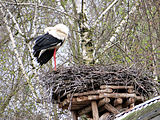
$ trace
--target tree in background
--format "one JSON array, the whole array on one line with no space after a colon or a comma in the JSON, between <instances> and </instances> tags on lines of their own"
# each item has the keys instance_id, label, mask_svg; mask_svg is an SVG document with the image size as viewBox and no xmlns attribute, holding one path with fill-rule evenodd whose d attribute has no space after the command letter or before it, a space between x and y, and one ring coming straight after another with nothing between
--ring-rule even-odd
<instances>
[{"instance_id":1,"label":"tree in background","mask_svg":"<svg viewBox=\"0 0 160 120\"><path fill-rule=\"evenodd\" d=\"M51 105L47 98L46 93L42 86L38 76L48 71L52 71L52 61L41 67L37 64L32 54L33 40L36 36L43 34L43 29L49 26L53 26L58 23L63 23L70 27L70 33L68 41L65 44L58 52L58 65L72 66L75 64L115 64L113 63L123 64L127 66L134 66L138 68L140 67L151 71L156 81L159 79L160 69L160 27L160 7L159 9L160 2L155 0L146 1L142 0L135 1L133 0L128 1L108 0L105 1L101 0L89 0L91 1L83 0L39 0L35 1L31 0L16 0L15 2L8 0L0 0L0 49L0 83L1 81L0 90L0 114L3 118L8 119L55 119L66 118L70 119L70 115L65 111L58 110L57 106Z\"/></svg>"}]
</instances>

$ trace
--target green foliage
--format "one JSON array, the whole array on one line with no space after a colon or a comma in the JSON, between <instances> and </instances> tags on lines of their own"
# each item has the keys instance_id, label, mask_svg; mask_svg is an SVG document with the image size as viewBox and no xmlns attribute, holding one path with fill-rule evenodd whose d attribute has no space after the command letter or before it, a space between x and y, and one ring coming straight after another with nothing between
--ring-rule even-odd
<instances>
[{"instance_id":1,"label":"green foliage","mask_svg":"<svg viewBox=\"0 0 160 120\"><path fill-rule=\"evenodd\" d=\"M60 1L63 8L65 8L66 5L68 0L62 0Z\"/></svg>"}]
</instances>

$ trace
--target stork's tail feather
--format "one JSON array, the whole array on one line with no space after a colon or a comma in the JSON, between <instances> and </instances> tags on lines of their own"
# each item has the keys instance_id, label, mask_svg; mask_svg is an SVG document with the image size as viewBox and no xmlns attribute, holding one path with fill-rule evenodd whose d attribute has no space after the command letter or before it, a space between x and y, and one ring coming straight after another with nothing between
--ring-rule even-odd
<instances>
[{"instance_id":1,"label":"stork's tail feather","mask_svg":"<svg viewBox=\"0 0 160 120\"><path fill-rule=\"evenodd\" d=\"M42 65L46 63L52 58L54 51L54 49L50 49L52 50L47 50L41 54L41 55L37 60L39 64L40 62L40 65Z\"/></svg>"},{"instance_id":2,"label":"stork's tail feather","mask_svg":"<svg viewBox=\"0 0 160 120\"><path fill-rule=\"evenodd\" d=\"M34 51L33 53L34 57L37 57L37 59L40 53L40 51Z\"/></svg>"}]
</instances>

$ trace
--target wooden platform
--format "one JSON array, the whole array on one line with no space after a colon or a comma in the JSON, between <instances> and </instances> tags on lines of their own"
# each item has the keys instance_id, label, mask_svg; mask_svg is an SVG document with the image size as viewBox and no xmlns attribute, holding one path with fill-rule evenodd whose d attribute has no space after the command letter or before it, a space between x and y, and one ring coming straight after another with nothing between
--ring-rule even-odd
<instances>
[{"instance_id":1,"label":"wooden platform","mask_svg":"<svg viewBox=\"0 0 160 120\"><path fill-rule=\"evenodd\" d=\"M117 114L123 111L125 111L133 107L135 106L133 105L140 103L144 101L144 98L141 96L136 95L135 91L133 86L118 86L102 85L101 87L100 85L100 90L91 91L80 93L68 94L66 99L63 101L59 103L59 107L63 109L68 109L72 112L73 118L73 120L77 120L79 116L84 115L84 114L89 118L93 119L94 120L106 120L109 115L112 114Z\"/></svg>"}]
</instances>

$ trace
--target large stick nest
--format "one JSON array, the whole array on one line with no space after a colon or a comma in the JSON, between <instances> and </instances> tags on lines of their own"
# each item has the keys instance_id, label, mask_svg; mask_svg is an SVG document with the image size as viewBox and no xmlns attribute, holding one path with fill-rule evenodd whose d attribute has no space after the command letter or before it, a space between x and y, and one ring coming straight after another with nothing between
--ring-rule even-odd
<instances>
[{"instance_id":1,"label":"large stick nest","mask_svg":"<svg viewBox=\"0 0 160 120\"><path fill-rule=\"evenodd\" d=\"M67 96L67 94L77 93L84 92L92 90L99 90L101 85L115 85L120 86L118 85L127 86L131 85L134 86L137 95L141 95L147 97L154 93L155 93L155 85L152 76L152 74L141 69L136 69L132 67L124 67L120 65L99 66L90 66L82 65L80 66L64 67L60 68L56 71L51 72L43 75L41 79L43 81L46 88L49 89L49 92L52 92L52 101L60 102L64 100Z\"/></svg>"}]
</instances>

